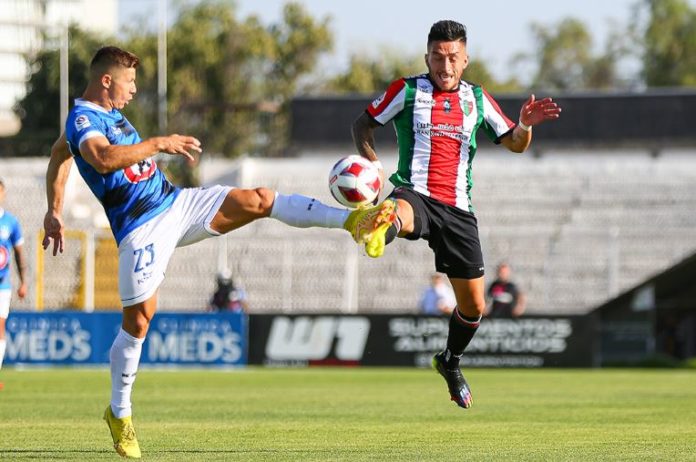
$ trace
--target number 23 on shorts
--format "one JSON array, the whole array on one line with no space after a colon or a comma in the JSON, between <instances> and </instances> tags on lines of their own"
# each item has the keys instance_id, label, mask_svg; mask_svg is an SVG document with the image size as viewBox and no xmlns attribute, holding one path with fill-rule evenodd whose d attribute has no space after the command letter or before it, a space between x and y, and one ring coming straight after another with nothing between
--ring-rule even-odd
<instances>
[{"instance_id":1,"label":"number 23 on shorts","mask_svg":"<svg viewBox=\"0 0 696 462\"><path fill-rule=\"evenodd\" d=\"M134 269L135 274L136 273L141 271L147 267L153 264L155 259L154 244L150 243L144 247L134 250L134 255L136 258Z\"/></svg>"}]
</instances>

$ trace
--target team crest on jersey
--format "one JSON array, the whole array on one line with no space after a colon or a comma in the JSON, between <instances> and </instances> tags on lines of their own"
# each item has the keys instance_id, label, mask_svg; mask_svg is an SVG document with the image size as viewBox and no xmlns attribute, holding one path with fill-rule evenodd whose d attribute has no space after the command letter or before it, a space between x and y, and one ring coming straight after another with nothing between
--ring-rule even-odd
<instances>
[{"instance_id":1,"label":"team crest on jersey","mask_svg":"<svg viewBox=\"0 0 696 462\"><path fill-rule=\"evenodd\" d=\"M443 106L445 113L447 113L451 112L451 104L449 99L445 99L443 105Z\"/></svg>"},{"instance_id":2,"label":"team crest on jersey","mask_svg":"<svg viewBox=\"0 0 696 462\"><path fill-rule=\"evenodd\" d=\"M9 261L9 254L8 250L4 247L0 247L0 269L4 269L7 265Z\"/></svg>"},{"instance_id":3,"label":"team crest on jersey","mask_svg":"<svg viewBox=\"0 0 696 462\"><path fill-rule=\"evenodd\" d=\"M464 101L462 104L462 110L465 116L469 116L473 111L473 102L471 101Z\"/></svg>"},{"instance_id":4,"label":"team crest on jersey","mask_svg":"<svg viewBox=\"0 0 696 462\"><path fill-rule=\"evenodd\" d=\"M125 178L131 183L136 183L147 180L153 176L157 169L155 161L151 159L146 159L123 170Z\"/></svg>"},{"instance_id":5,"label":"team crest on jersey","mask_svg":"<svg viewBox=\"0 0 696 462\"><path fill-rule=\"evenodd\" d=\"M78 131L79 131L91 126L91 125L87 116L85 115L79 115L75 120L75 126Z\"/></svg>"}]
</instances>

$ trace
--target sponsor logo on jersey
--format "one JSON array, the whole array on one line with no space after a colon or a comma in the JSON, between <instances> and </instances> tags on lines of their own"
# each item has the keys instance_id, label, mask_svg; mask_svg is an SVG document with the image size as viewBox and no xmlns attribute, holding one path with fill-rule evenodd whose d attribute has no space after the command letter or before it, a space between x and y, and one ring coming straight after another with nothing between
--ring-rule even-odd
<instances>
[{"instance_id":1,"label":"sponsor logo on jersey","mask_svg":"<svg viewBox=\"0 0 696 462\"><path fill-rule=\"evenodd\" d=\"M0 246L0 270L4 269L8 265L9 259L9 254L8 250L4 247Z\"/></svg>"},{"instance_id":2,"label":"sponsor logo on jersey","mask_svg":"<svg viewBox=\"0 0 696 462\"><path fill-rule=\"evenodd\" d=\"M122 170L124 175L130 183L136 183L147 180L153 176L157 169L155 161L151 159L146 159Z\"/></svg>"},{"instance_id":3,"label":"sponsor logo on jersey","mask_svg":"<svg viewBox=\"0 0 696 462\"><path fill-rule=\"evenodd\" d=\"M82 130L91 126L91 124L89 121L88 117L85 115L79 115L75 120L75 126L78 131Z\"/></svg>"}]
</instances>

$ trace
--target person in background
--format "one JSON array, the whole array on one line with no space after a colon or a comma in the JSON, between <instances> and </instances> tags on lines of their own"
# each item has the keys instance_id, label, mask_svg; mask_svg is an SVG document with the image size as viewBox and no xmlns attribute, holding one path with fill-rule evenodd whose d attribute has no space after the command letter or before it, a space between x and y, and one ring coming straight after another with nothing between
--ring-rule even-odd
<instances>
[{"instance_id":1,"label":"person in background","mask_svg":"<svg viewBox=\"0 0 696 462\"><path fill-rule=\"evenodd\" d=\"M1 369L6 349L5 326L9 313L12 293L10 269L10 255L14 254L20 284L17 290L17 295L21 300L27 295L26 267L23 249L23 240L22 231L17 218L2 208L1 205L5 197L5 185L0 179L0 369ZM0 390L5 386L0 381Z\"/></svg>"},{"instance_id":2,"label":"person in background","mask_svg":"<svg viewBox=\"0 0 696 462\"><path fill-rule=\"evenodd\" d=\"M248 306L246 292L240 287L234 283L231 272L228 268L219 272L216 277L217 285L216 289L211 299L208 307L209 311L248 312Z\"/></svg>"},{"instance_id":3,"label":"person in background","mask_svg":"<svg viewBox=\"0 0 696 462\"><path fill-rule=\"evenodd\" d=\"M444 276L440 273L434 273L431 277L431 285L425 289L422 294L419 303L419 308L422 314L431 315L451 315L456 305L456 299L453 290L446 282Z\"/></svg>"},{"instance_id":4,"label":"person in background","mask_svg":"<svg viewBox=\"0 0 696 462\"><path fill-rule=\"evenodd\" d=\"M520 316L524 313L526 306L526 296L510 279L511 271L510 264L503 262L497 266L497 278L490 285L487 292L489 298L488 309L486 313L486 317L491 318L515 318Z\"/></svg>"}]
</instances>

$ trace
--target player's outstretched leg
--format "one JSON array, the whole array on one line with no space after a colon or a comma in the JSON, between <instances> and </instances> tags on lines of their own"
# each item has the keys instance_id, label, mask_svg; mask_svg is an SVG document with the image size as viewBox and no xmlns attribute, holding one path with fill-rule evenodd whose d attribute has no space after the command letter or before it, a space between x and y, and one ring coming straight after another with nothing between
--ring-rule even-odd
<instances>
[{"instance_id":1,"label":"player's outstretched leg","mask_svg":"<svg viewBox=\"0 0 696 462\"><path fill-rule=\"evenodd\" d=\"M115 449L120 456L131 458L141 458L141 453L135 432L131 417L117 418L114 416L110 404L106 409L103 417L107 424L111 433Z\"/></svg>"},{"instance_id":2,"label":"player's outstretched leg","mask_svg":"<svg viewBox=\"0 0 696 462\"><path fill-rule=\"evenodd\" d=\"M459 406L466 409L470 408L473 403L473 400L469 386L462 374L458 366L452 369L447 367L446 351L442 351L434 356L432 362L433 367L446 381L452 401L453 401Z\"/></svg>"},{"instance_id":3,"label":"player's outstretched leg","mask_svg":"<svg viewBox=\"0 0 696 462\"><path fill-rule=\"evenodd\" d=\"M367 254L371 257L375 258L379 257L383 254L386 243L385 237L387 232L390 227L397 219L397 208L396 201L391 199L387 199L377 206L356 210L351 212L344 224L344 228L350 232L354 240L360 244L364 244Z\"/></svg>"}]
</instances>

